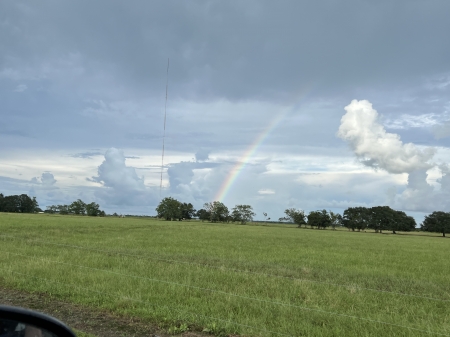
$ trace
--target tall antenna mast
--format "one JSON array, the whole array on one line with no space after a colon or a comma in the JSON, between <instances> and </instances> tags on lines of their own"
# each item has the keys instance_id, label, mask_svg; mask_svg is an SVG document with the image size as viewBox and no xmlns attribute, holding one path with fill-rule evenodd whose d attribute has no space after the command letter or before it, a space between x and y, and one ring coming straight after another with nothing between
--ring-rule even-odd
<instances>
[{"instance_id":1,"label":"tall antenna mast","mask_svg":"<svg viewBox=\"0 0 450 337\"><path fill-rule=\"evenodd\" d=\"M162 184L163 174L164 160L165 144L165 140L166 120L166 110L167 106L168 90L168 81L169 61L169 57L168 59L166 77L166 93L165 100L164 119L164 128L163 133L162 152L162 159L161 168L160 187L160 199L161 197Z\"/></svg>"}]
</instances>

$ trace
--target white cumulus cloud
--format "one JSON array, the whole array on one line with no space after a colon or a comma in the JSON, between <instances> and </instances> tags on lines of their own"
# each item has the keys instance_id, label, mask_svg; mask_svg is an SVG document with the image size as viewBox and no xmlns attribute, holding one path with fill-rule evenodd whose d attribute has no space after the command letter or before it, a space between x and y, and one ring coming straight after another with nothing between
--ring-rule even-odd
<instances>
[{"instance_id":1,"label":"white cumulus cloud","mask_svg":"<svg viewBox=\"0 0 450 337\"><path fill-rule=\"evenodd\" d=\"M105 186L115 189L126 190L144 190L145 187L143 178L138 177L134 168L126 166L126 159L122 150L111 148L105 152L105 159L102 164L98 168L98 176L93 178L94 181L101 183Z\"/></svg>"},{"instance_id":2,"label":"white cumulus cloud","mask_svg":"<svg viewBox=\"0 0 450 337\"><path fill-rule=\"evenodd\" d=\"M98 182L108 189L98 190L97 197L105 201L107 205L133 205L138 206L143 205L147 205L156 203L156 191L146 188L143 178L139 177L136 173L135 168L126 165L126 158L122 150L111 148L105 152L105 159L98 168L98 175L87 180Z\"/></svg>"},{"instance_id":3,"label":"white cumulus cloud","mask_svg":"<svg viewBox=\"0 0 450 337\"><path fill-rule=\"evenodd\" d=\"M378 114L369 101L365 100L353 100L349 105L345 107L346 113L341 120L341 124L338 131L337 136L346 141L359 159L365 165L386 170L390 173L407 173L421 169L428 169L433 166L427 162L434 156L435 152L434 148L419 149L416 145L409 143L404 144L401 140L399 135L386 132L384 126L380 124Z\"/></svg>"}]
</instances>

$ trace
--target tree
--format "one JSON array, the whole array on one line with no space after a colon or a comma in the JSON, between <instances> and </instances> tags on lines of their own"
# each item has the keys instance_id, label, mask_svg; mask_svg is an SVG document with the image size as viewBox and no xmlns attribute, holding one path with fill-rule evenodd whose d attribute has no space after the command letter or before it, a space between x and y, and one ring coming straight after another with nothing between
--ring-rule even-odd
<instances>
[{"instance_id":1,"label":"tree","mask_svg":"<svg viewBox=\"0 0 450 337\"><path fill-rule=\"evenodd\" d=\"M440 211L436 211L426 216L420 228L424 231L433 232L437 232L442 233L444 238L446 233L450 233L450 213Z\"/></svg>"},{"instance_id":2,"label":"tree","mask_svg":"<svg viewBox=\"0 0 450 337\"><path fill-rule=\"evenodd\" d=\"M329 211L329 214L331 223L331 227L335 230L337 226L341 226L344 224L342 223L343 219L342 217L339 213L335 213L331 211Z\"/></svg>"},{"instance_id":3,"label":"tree","mask_svg":"<svg viewBox=\"0 0 450 337\"><path fill-rule=\"evenodd\" d=\"M400 231L412 231L416 229L417 224L414 218L405 214L403 211L394 211L394 212L393 216L394 220L391 227L387 230L392 230L394 234L395 234L397 230Z\"/></svg>"},{"instance_id":4,"label":"tree","mask_svg":"<svg viewBox=\"0 0 450 337\"><path fill-rule=\"evenodd\" d=\"M204 209L201 209L197 211L196 215L202 222L210 220L211 217L210 212Z\"/></svg>"},{"instance_id":5,"label":"tree","mask_svg":"<svg viewBox=\"0 0 450 337\"><path fill-rule=\"evenodd\" d=\"M33 196L32 200L33 206L33 212L42 212L42 211L39 207L38 203L35 196L34 198Z\"/></svg>"},{"instance_id":6,"label":"tree","mask_svg":"<svg viewBox=\"0 0 450 337\"><path fill-rule=\"evenodd\" d=\"M171 197L164 197L159 204L156 209L157 214L158 218L164 218L165 220L169 220L180 219L182 216L182 207L181 209L182 203L177 200Z\"/></svg>"},{"instance_id":7,"label":"tree","mask_svg":"<svg viewBox=\"0 0 450 337\"><path fill-rule=\"evenodd\" d=\"M27 194L15 195L5 196L2 194L0 194L0 212L24 213L34 213L38 207L38 204L35 197L31 198Z\"/></svg>"},{"instance_id":8,"label":"tree","mask_svg":"<svg viewBox=\"0 0 450 337\"><path fill-rule=\"evenodd\" d=\"M58 205L57 207L59 214L64 215L70 214L69 213L69 206L67 205Z\"/></svg>"},{"instance_id":9,"label":"tree","mask_svg":"<svg viewBox=\"0 0 450 337\"><path fill-rule=\"evenodd\" d=\"M80 199L78 199L70 204L69 209L70 213L73 213L77 215L85 215L87 210L86 207L87 205Z\"/></svg>"},{"instance_id":10,"label":"tree","mask_svg":"<svg viewBox=\"0 0 450 337\"><path fill-rule=\"evenodd\" d=\"M241 222L239 223L244 224L253 220L253 217L257 214L253 212L252 206L248 205L237 205L233 208L231 216L232 220L232 221Z\"/></svg>"},{"instance_id":11,"label":"tree","mask_svg":"<svg viewBox=\"0 0 450 337\"><path fill-rule=\"evenodd\" d=\"M388 206L377 206L367 209L366 216L368 220L368 228L374 229L376 233L391 229L395 232L396 227L395 218L395 211Z\"/></svg>"},{"instance_id":12,"label":"tree","mask_svg":"<svg viewBox=\"0 0 450 337\"><path fill-rule=\"evenodd\" d=\"M363 230L368 227L369 221L370 220L369 213L369 209L364 207L350 207L344 211L343 216L342 222L344 226L353 231L358 228L358 231Z\"/></svg>"},{"instance_id":13,"label":"tree","mask_svg":"<svg viewBox=\"0 0 450 337\"><path fill-rule=\"evenodd\" d=\"M280 220L283 219L289 221L298 225L298 227L301 227L301 225L305 225L306 227L306 220L305 222L306 217L303 210L298 210L293 208L289 208L284 211L286 215L286 217L284 218L280 218Z\"/></svg>"},{"instance_id":14,"label":"tree","mask_svg":"<svg viewBox=\"0 0 450 337\"><path fill-rule=\"evenodd\" d=\"M35 197L31 198L27 194L15 195L5 196L2 194L0 194L0 212L25 213L34 213L38 207L38 204Z\"/></svg>"},{"instance_id":15,"label":"tree","mask_svg":"<svg viewBox=\"0 0 450 337\"><path fill-rule=\"evenodd\" d=\"M9 196L5 196L4 199L3 204L4 212L8 212L13 213L18 212L20 204L19 205L19 200L17 195L13 195Z\"/></svg>"},{"instance_id":16,"label":"tree","mask_svg":"<svg viewBox=\"0 0 450 337\"><path fill-rule=\"evenodd\" d=\"M184 203L182 204L181 205L181 217L184 219L191 219L195 216L196 212L196 211L191 203Z\"/></svg>"},{"instance_id":17,"label":"tree","mask_svg":"<svg viewBox=\"0 0 450 337\"><path fill-rule=\"evenodd\" d=\"M98 216L100 215L102 211L101 212L99 204L95 203L96 202L92 202L88 204L87 203L85 207L86 209L86 214L89 216Z\"/></svg>"},{"instance_id":18,"label":"tree","mask_svg":"<svg viewBox=\"0 0 450 337\"><path fill-rule=\"evenodd\" d=\"M210 221L213 222L224 222L228 220L229 212L228 208L221 202L217 201L206 203L204 205L205 210L210 213Z\"/></svg>"},{"instance_id":19,"label":"tree","mask_svg":"<svg viewBox=\"0 0 450 337\"><path fill-rule=\"evenodd\" d=\"M331 219L327 211L325 210L321 210L323 211L311 211L307 217L308 221L308 223L311 227L312 229L315 225L318 229L322 228L324 229L327 227L331 225Z\"/></svg>"},{"instance_id":20,"label":"tree","mask_svg":"<svg viewBox=\"0 0 450 337\"><path fill-rule=\"evenodd\" d=\"M48 208L43 212L53 214L57 212L58 208L56 205L53 205L45 207Z\"/></svg>"}]
</instances>

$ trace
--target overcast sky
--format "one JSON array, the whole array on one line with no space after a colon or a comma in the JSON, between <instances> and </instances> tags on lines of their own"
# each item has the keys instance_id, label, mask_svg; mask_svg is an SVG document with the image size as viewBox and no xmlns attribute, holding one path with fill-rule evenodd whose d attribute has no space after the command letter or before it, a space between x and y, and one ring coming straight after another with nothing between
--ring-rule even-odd
<instances>
[{"instance_id":1,"label":"overcast sky","mask_svg":"<svg viewBox=\"0 0 450 337\"><path fill-rule=\"evenodd\" d=\"M41 207L67 203L79 198L87 202L95 201L109 213L153 214L160 199L160 179L167 64L170 57L162 197L171 196L200 208L204 203L220 198L230 208L237 204L251 204L261 220L265 211L273 219L278 219L289 206L306 210L327 209L341 212L348 207L387 205L412 215L420 222L424 215L435 210L450 211L450 149L450 19L450 2L446 0L364 1L360 0L288 1L118 1L2 0L0 4L0 192L6 195L26 193L36 197Z\"/></svg>"}]
</instances>

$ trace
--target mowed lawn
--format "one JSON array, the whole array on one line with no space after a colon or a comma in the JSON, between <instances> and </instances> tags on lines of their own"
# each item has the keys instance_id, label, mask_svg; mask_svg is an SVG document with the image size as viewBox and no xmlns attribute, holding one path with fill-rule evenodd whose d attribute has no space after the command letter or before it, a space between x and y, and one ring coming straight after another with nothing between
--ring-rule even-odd
<instances>
[{"instance_id":1,"label":"mowed lawn","mask_svg":"<svg viewBox=\"0 0 450 337\"><path fill-rule=\"evenodd\" d=\"M0 285L11 288L45 293L60 300L140 318L175 333L185 330L208 331L216 335L236 334L250 336L429 336L450 335L450 240L436 235L396 235L296 228L287 226L250 226L194 222L175 222L127 218L99 218L47 215L0 214Z\"/></svg>"}]
</instances>

